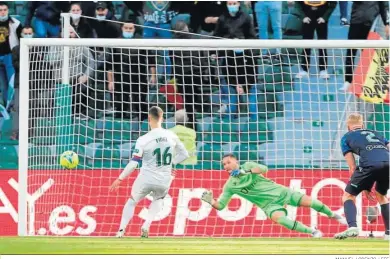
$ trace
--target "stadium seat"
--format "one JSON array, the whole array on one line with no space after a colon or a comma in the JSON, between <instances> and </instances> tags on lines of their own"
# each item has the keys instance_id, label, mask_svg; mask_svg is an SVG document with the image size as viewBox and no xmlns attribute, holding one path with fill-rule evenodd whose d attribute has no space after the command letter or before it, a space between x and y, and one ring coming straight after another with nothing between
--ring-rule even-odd
<instances>
[{"instance_id":1,"label":"stadium seat","mask_svg":"<svg viewBox=\"0 0 390 259\"><path fill-rule=\"evenodd\" d=\"M137 121L123 120L111 118L102 119L104 118L95 120L96 128L100 130L107 130L122 131L129 132L134 131L138 131L139 129L139 124Z\"/></svg>"},{"instance_id":2,"label":"stadium seat","mask_svg":"<svg viewBox=\"0 0 390 259\"><path fill-rule=\"evenodd\" d=\"M290 91L292 90L291 69L289 66L271 66L269 67L268 67L265 73L265 78L266 88L267 92L279 92Z\"/></svg>"},{"instance_id":3,"label":"stadium seat","mask_svg":"<svg viewBox=\"0 0 390 259\"><path fill-rule=\"evenodd\" d=\"M93 168L110 169L116 169L123 168L123 166L120 160L104 159L97 159L93 161Z\"/></svg>"},{"instance_id":4,"label":"stadium seat","mask_svg":"<svg viewBox=\"0 0 390 259\"><path fill-rule=\"evenodd\" d=\"M222 170L222 166L221 162L213 161L203 161L202 163L198 163L198 169L205 170Z\"/></svg>"},{"instance_id":5,"label":"stadium seat","mask_svg":"<svg viewBox=\"0 0 390 259\"><path fill-rule=\"evenodd\" d=\"M1 163L13 163L18 164L18 153L16 148L12 145L0 145L0 151Z\"/></svg>"},{"instance_id":6,"label":"stadium seat","mask_svg":"<svg viewBox=\"0 0 390 259\"><path fill-rule=\"evenodd\" d=\"M5 169L10 170L12 169L17 170L18 168L18 163L13 163L1 161L0 164L0 169Z\"/></svg>"},{"instance_id":7,"label":"stadium seat","mask_svg":"<svg viewBox=\"0 0 390 259\"><path fill-rule=\"evenodd\" d=\"M67 151L73 151L78 154L80 154L80 150L82 145L75 144L73 143L74 144L52 145L50 146L52 154L55 156L57 156L61 155L62 152Z\"/></svg>"},{"instance_id":8,"label":"stadium seat","mask_svg":"<svg viewBox=\"0 0 390 259\"><path fill-rule=\"evenodd\" d=\"M96 150L94 156L97 159L107 158L108 159L119 160L120 156L120 151L119 146L115 145L105 144L101 144L96 146Z\"/></svg>"},{"instance_id":9,"label":"stadium seat","mask_svg":"<svg viewBox=\"0 0 390 259\"><path fill-rule=\"evenodd\" d=\"M234 154L236 154L239 160L243 162L248 161L258 161L258 155L257 150L258 152L258 146L253 144L249 144L243 143L244 144L237 145L234 150Z\"/></svg>"},{"instance_id":10,"label":"stadium seat","mask_svg":"<svg viewBox=\"0 0 390 259\"><path fill-rule=\"evenodd\" d=\"M130 159L135 146L135 142L128 142L130 143L126 143L119 145L118 144L118 148L120 153L120 158L123 159Z\"/></svg>"},{"instance_id":11,"label":"stadium seat","mask_svg":"<svg viewBox=\"0 0 390 259\"><path fill-rule=\"evenodd\" d=\"M169 118L164 121L163 120L162 126L163 128L168 129L174 127L176 125L174 117L169 117ZM143 120L141 124L141 131L143 135L149 131L149 125L147 120Z\"/></svg>"},{"instance_id":12,"label":"stadium seat","mask_svg":"<svg viewBox=\"0 0 390 259\"><path fill-rule=\"evenodd\" d=\"M203 161L220 161L223 155L223 149L221 144L211 144L205 143L203 146L202 145L198 151L197 157L198 155L198 160Z\"/></svg>"},{"instance_id":13,"label":"stadium seat","mask_svg":"<svg viewBox=\"0 0 390 259\"><path fill-rule=\"evenodd\" d=\"M97 133L97 141L108 144L111 143L118 144L131 141L132 137L132 135L130 131L124 131L110 130L106 130L102 132L101 131L98 135Z\"/></svg>"},{"instance_id":14,"label":"stadium seat","mask_svg":"<svg viewBox=\"0 0 390 259\"><path fill-rule=\"evenodd\" d=\"M239 135L233 132L229 133L228 132L226 133L217 132L215 133L206 134L203 139L204 142L217 143L223 143L234 142L238 142Z\"/></svg>"},{"instance_id":15,"label":"stadium seat","mask_svg":"<svg viewBox=\"0 0 390 259\"><path fill-rule=\"evenodd\" d=\"M251 144L262 143L266 142L272 139L272 136L268 129L267 123L265 121L261 121L257 122L250 121L250 122L242 124L240 124L240 129L239 127L240 132L239 137L240 135L240 142L250 142Z\"/></svg>"},{"instance_id":16,"label":"stadium seat","mask_svg":"<svg viewBox=\"0 0 390 259\"><path fill-rule=\"evenodd\" d=\"M75 136L74 134L75 142L81 144L92 143L96 141L98 130L96 129L96 125L95 121L91 120L87 122L85 121L80 121L79 123L75 123L74 130Z\"/></svg>"},{"instance_id":17,"label":"stadium seat","mask_svg":"<svg viewBox=\"0 0 390 259\"><path fill-rule=\"evenodd\" d=\"M2 117L0 117L0 140L2 141L7 140L11 138L13 132L12 127L13 121L12 116L10 119L6 120Z\"/></svg>"},{"instance_id":18,"label":"stadium seat","mask_svg":"<svg viewBox=\"0 0 390 259\"><path fill-rule=\"evenodd\" d=\"M147 120L145 120L141 122L141 127L140 127L142 134L144 134L148 132L149 130L149 125Z\"/></svg>"},{"instance_id":19,"label":"stadium seat","mask_svg":"<svg viewBox=\"0 0 390 259\"><path fill-rule=\"evenodd\" d=\"M175 117L174 116L170 116L172 117L169 117L163 121L162 127L166 129L169 129L175 127L176 125Z\"/></svg>"},{"instance_id":20,"label":"stadium seat","mask_svg":"<svg viewBox=\"0 0 390 259\"><path fill-rule=\"evenodd\" d=\"M35 129L32 138L31 142L35 144L48 145L54 144L55 142L55 131L56 129L54 121L50 119L46 118L37 118L35 122Z\"/></svg>"},{"instance_id":21,"label":"stadium seat","mask_svg":"<svg viewBox=\"0 0 390 259\"><path fill-rule=\"evenodd\" d=\"M204 118L197 120L197 131L200 132L210 132L211 130L211 126L214 119L211 117L204 117Z\"/></svg>"},{"instance_id":22,"label":"stadium seat","mask_svg":"<svg viewBox=\"0 0 390 259\"><path fill-rule=\"evenodd\" d=\"M383 134L386 139L390 139L390 128L389 124L390 118L390 105L377 104L375 105L374 106L374 112L373 112L371 117L368 118L369 124L369 128L377 131Z\"/></svg>"},{"instance_id":23,"label":"stadium seat","mask_svg":"<svg viewBox=\"0 0 390 259\"><path fill-rule=\"evenodd\" d=\"M42 157L49 157L54 155L55 154L55 150L53 153L53 149L55 149L55 146L30 146L28 150L29 157L37 158Z\"/></svg>"},{"instance_id":24,"label":"stadium seat","mask_svg":"<svg viewBox=\"0 0 390 259\"><path fill-rule=\"evenodd\" d=\"M211 126L211 132L216 133L230 133L231 131L231 124L224 121L216 120L214 120Z\"/></svg>"},{"instance_id":25,"label":"stadium seat","mask_svg":"<svg viewBox=\"0 0 390 259\"><path fill-rule=\"evenodd\" d=\"M222 145L222 146L223 153L224 155L228 153L233 153L237 146L241 144L237 142L232 142Z\"/></svg>"}]
</instances>

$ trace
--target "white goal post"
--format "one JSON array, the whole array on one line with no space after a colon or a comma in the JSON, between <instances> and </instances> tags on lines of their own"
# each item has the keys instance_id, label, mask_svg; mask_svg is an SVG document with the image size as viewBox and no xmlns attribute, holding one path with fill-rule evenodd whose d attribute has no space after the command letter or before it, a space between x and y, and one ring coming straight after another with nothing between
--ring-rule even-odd
<instances>
[{"instance_id":1,"label":"white goal post","mask_svg":"<svg viewBox=\"0 0 390 259\"><path fill-rule=\"evenodd\" d=\"M76 191L80 188L89 188L91 196L95 194L92 193L93 186L88 186L88 184L92 184L99 181L94 176L88 175L88 172L83 171L88 179L85 183L77 183L80 179L72 172L59 169L57 164L54 163L55 159L51 160L52 157L57 155L58 151L51 154L34 154L28 152L31 148L31 133L29 123L30 120L29 107L31 99L36 97L31 97L31 80L30 76L32 72L42 72L42 70L32 71L36 67L31 65L37 60L31 60L31 53L35 51L34 47L56 47L60 48L65 47L107 48L155 50L156 52L160 50L184 51L197 51L201 50L210 52L215 51L240 50L255 49L255 50L280 48L285 50L284 54L280 54L284 57L283 65L286 67L299 65L302 55L294 53L294 51L290 53L291 49L296 50L304 48L319 49L328 49L327 60L340 59L345 59L345 50L350 48L362 50L365 49L390 49L390 41L386 40L369 41L367 40L212 40L194 39L190 40L158 39L134 39L130 40L124 39L74 39L64 38L60 39L52 38L46 38L42 39L21 39L20 48L20 91L19 140L19 170L18 190L19 194L18 203L18 235L22 236L31 235L62 235L61 231L50 230L51 226L46 227L48 219L52 220L50 224L58 224L53 213L44 208L43 204L56 203L55 194L63 196L67 195L59 189L52 195L50 199L42 198L38 199L51 185L50 181L46 184L46 188L44 183L47 179L51 179L50 175L56 173L61 176L54 181L68 181L67 187L75 185ZM337 160L335 167L333 161L329 162L331 150L325 150L331 148L331 144L325 144L319 141L310 146L305 145L304 140L315 142L309 138L326 138L327 143L333 140L331 136L339 136L334 132L330 132L329 128L321 128L323 125L331 122L338 125L345 107L338 104L338 100L339 96L343 95L342 102L344 105L347 100L356 98L350 93L338 93L336 89L339 87L339 81L332 79L315 83L314 81L319 79L319 73L315 72L307 79L299 79L297 84L292 78L290 83L298 86L295 91L287 91L278 93L281 99L279 101L285 106L284 115L271 120L264 119L269 126L267 133L272 131L274 141L270 141L266 143L257 143L253 144L260 150L247 150L238 152L245 152L247 158L251 152L255 152L259 158L261 156L263 162L273 165L271 161L276 161L274 168L278 168L277 165L281 160L304 160L307 153L311 154L313 150L317 149L321 151L318 157L311 156L310 161L313 161L313 166L307 170L312 171L320 170L318 179L308 175L307 177L311 177L307 182L316 188L316 194L322 188L327 185L335 185L342 186L342 181L337 179L341 174L337 171L331 171L336 169L345 170L344 164ZM175 224L173 232L170 230L171 226L159 225L159 231L156 235L170 236L174 235L205 236L211 233L217 236L227 237L229 233L222 233L220 228L224 226L212 226L213 222L219 222L220 218L224 219L223 223L230 227L236 231L249 227L239 220L238 217L243 216L238 214L243 213L247 216L253 218L253 223L256 220L264 220L260 211L252 212L244 207L237 215L233 211L229 211L222 215L213 214L210 223L205 223L210 230L196 230L200 233L190 231L181 226L180 219L175 218ZM102 224L104 230L98 233L94 233L78 231L84 235L92 235L105 236L110 235L117 230L115 225L120 223L113 220L118 219L118 215L110 215L101 217L109 222L99 222L96 224ZM66 128L66 125L72 118L68 117L64 111L64 117L61 125L53 125L53 127L65 126L63 129L55 129L55 132L63 132L63 136L55 136L51 145L56 151L56 146L62 145L67 146L61 142L57 142L59 137L70 137L80 133L75 133ZM188 210L186 215L184 221L198 222L205 218L210 214L210 209L201 207L195 216L193 211ZM258 228L268 236L282 236L281 230L273 226L268 221ZM212 146L218 143L220 147L228 145L222 140L216 140L211 137L211 142L204 141L200 145L198 142L197 152L205 152L205 146ZM275 177L277 181L283 178L283 172L290 170L298 170L297 176L301 174L300 170L306 166L298 167L295 162L292 168L286 167L279 172ZM197 196L196 190L204 186L190 186L190 192L185 189L179 189L180 185L172 188L178 188L178 192L182 195L189 193L195 197ZM309 89L310 96L317 96L318 99L308 101L303 98L298 99L308 93L303 90L299 86L309 86L313 86L312 93ZM87 204L80 204L83 202L72 193L69 193L70 197L66 201L70 203L75 202L82 210ZM334 102L328 105L325 111L323 110L325 106L318 105L319 99L328 97L325 96L332 96ZM42 158L50 161L41 168L39 172L32 174L30 178L29 171L35 170L40 164L34 164ZM328 68L331 67L329 73L332 76L337 76L340 69L335 62L329 62ZM256 76L260 69L263 77L269 76L274 77L272 73L261 70L262 64L256 64ZM253 230L246 232L248 230L242 230L243 232L237 234L237 236L258 236L258 233ZM302 130L298 130L288 126L292 124L303 125L309 124L310 129L305 132L305 126L301 126ZM306 211L305 213L310 214L309 224L317 224L317 215ZM309 114L312 118L310 122L305 121L300 115L295 115L299 112ZM215 132L211 129L207 133L197 131L198 134L209 135L216 133L221 134L231 134L223 131ZM219 163L211 153L210 158L205 158L202 154L203 161L214 163ZM289 182L291 188L300 188L301 182L293 180ZM67 59L62 64L67 67L62 67L62 71L69 71L69 54ZM213 168L207 168L202 165L195 169L190 169L187 171L197 171L195 170L205 171L209 169L213 170ZM118 169L113 170L105 168L109 171L108 175L114 177L118 174ZM290 54L296 56L298 60L294 65L290 64ZM42 211L36 213L36 201L39 201L43 207ZM254 130L248 129L249 133L257 134L260 130L257 125ZM209 186L210 179L205 180L199 179L205 187ZM328 191L326 195L340 195L340 191ZM38 125L34 125L43 134L46 126ZM66 211L67 205L59 202L55 206L61 207ZM335 114L327 116L324 115L316 116L316 112ZM60 101L61 96L54 96L52 102ZM297 70L289 70L289 74L293 77ZM235 122L240 128L240 122L234 121L229 128L233 128ZM340 209L336 203L331 205L333 209ZM122 208L123 204L116 204L114 209ZM72 91L68 89L63 93L72 95ZM106 177L105 171L101 171L100 177ZM62 78L66 84L69 83L69 78ZM321 182L321 178L328 178L328 182ZM44 73L49 73L50 68L44 68ZM198 175L188 173L185 177L196 176ZM34 183L34 189L29 189L30 183ZM128 235L137 235L132 229ZM225 149L216 151L211 150L211 152L225 152ZM360 227L364 219L360 217L359 221ZM185 179L180 179L177 181L183 181L182 185L185 186ZM339 229L339 227L332 225L332 230ZM328 171L321 171L323 168L332 168ZM220 181L220 173L214 174ZM300 107L301 111L294 110L294 107ZM291 140L291 146L284 140ZM84 170L88 169L90 165L86 164ZM171 204L172 208L177 209L175 204ZM346 95L352 95L349 99L344 97ZM211 122L202 121L203 125L207 123L213 123ZM141 129L138 129L137 133L142 134ZM318 58L317 54L313 53L312 56ZM300 140L299 143L294 142L294 139ZM305 135L308 131L313 135ZM332 196L332 200L340 199ZM297 213L304 218L302 212ZM240 141L234 141L238 146ZM284 73L279 70L276 74ZM78 127L84 123L80 121ZM99 186L102 190L106 186ZM72 230L70 234L72 234L77 230ZM321 134L316 136L318 130ZM317 62L311 62L313 66ZM76 177L79 180L71 180ZM60 218L60 212L56 215ZM237 150L232 147L231 151ZM202 130L206 127L200 126ZM178 211L176 217L180 216ZM234 219L236 216L238 224ZM63 73L63 75L70 73L69 72ZM94 159L89 156L89 160ZM112 156L112 160L117 159ZM319 164L314 164L316 160ZM94 178L90 182L89 178ZM179 203L181 198L177 198ZM360 206L360 215L362 215L361 210ZM80 195L86 195L81 192ZM88 199L93 197L84 197ZM160 223L164 225L169 223ZM31 160L33 164L29 164ZM68 178L66 174L70 174ZM302 177L306 177L304 173ZM201 214L206 213L206 215Z\"/></svg>"}]
</instances>

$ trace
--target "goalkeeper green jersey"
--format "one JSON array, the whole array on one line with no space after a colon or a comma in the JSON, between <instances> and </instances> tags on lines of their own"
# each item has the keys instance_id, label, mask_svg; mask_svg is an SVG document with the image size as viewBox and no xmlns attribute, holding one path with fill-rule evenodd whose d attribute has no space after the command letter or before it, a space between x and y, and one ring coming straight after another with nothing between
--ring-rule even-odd
<instances>
[{"instance_id":1,"label":"goalkeeper green jersey","mask_svg":"<svg viewBox=\"0 0 390 259\"><path fill-rule=\"evenodd\" d=\"M220 209L223 209L229 202L232 196L235 194L251 202L261 208L264 208L268 205L281 199L281 197L289 195L290 190L286 187L278 184L267 178L259 174L249 174L244 175L242 174L237 177L230 177L226 183L224 187L223 192L219 198L218 201L220 205ZM241 169L249 172L252 168L258 167L262 168L265 166L252 162L247 162L240 166L240 170Z\"/></svg>"}]
</instances>

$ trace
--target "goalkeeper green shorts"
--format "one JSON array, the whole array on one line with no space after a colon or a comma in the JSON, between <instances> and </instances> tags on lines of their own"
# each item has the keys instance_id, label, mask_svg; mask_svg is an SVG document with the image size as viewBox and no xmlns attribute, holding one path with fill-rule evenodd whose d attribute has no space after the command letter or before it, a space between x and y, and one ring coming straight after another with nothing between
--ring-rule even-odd
<instances>
[{"instance_id":1,"label":"goalkeeper green shorts","mask_svg":"<svg viewBox=\"0 0 390 259\"><path fill-rule=\"evenodd\" d=\"M298 207L302 198L305 195L299 192L290 190L286 190L285 192L280 195L279 199L276 200L267 205L266 207L262 208L266 215L270 218L271 218L273 213L276 211L284 211L287 216L287 211L285 207L287 205L291 205L295 207Z\"/></svg>"}]
</instances>

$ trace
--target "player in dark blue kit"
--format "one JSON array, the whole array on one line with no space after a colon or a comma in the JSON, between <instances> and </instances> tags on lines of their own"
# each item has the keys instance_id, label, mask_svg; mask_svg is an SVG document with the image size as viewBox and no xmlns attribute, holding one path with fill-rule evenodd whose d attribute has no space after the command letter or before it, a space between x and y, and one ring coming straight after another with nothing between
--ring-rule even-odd
<instances>
[{"instance_id":1,"label":"player in dark blue kit","mask_svg":"<svg viewBox=\"0 0 390 259\"><path fill-rule=\"evenodd\" d=\"M369 200L376 201L370 192L375 182L375 191L376 198L380 205L385 227L385 239L389 240L389 201L386 196L389 189L389 141L384 138L374 131L363 128L363 117L359 114L350 114L347 123L349 132L345 134L341 140L341 148L344 156L348 164L350 173L352 174L351 178L345 189L343 197L344 209L349 228L343 232L334 235L336 239L344 239L348 237L355 237L359 235L359 230L357 226L356 217L357 211L355 203L356 196L363 192ZM358 168L355 161L354 154L360 156Z\"/></svg>"}]
</instances>

